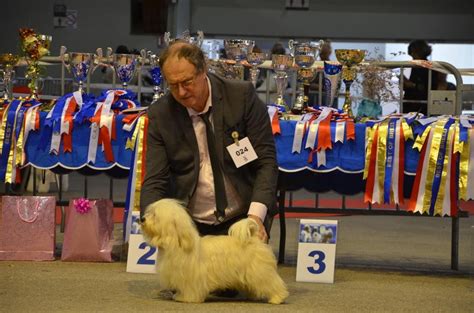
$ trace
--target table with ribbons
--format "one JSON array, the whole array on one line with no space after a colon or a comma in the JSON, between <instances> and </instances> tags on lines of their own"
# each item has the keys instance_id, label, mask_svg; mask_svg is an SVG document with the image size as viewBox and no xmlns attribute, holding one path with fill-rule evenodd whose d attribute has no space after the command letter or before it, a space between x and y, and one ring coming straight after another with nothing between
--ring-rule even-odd
<instances>
[{"instance_id":1,"label":"table with ribbons","mask_svg":"<svg viewBox=\"0 0 474 313\"><path fill-rule=\"evenodd\" d=\"M401 204L408 198L407 210L429 215L456 216L457 210L456 201L474 199L474 188L467 188L474 185L474 137L472 125L474 120L468 116L453 117L449 116L421 118L413 114L387 116L381 119L357 123L342 112L328 107L318 107L303 115L283 120L281 114L274 106L269 106L268 110L277 149L277 157L280 170L279 187L287 190L305 188L311 191L323 191L334 190L343 194L364 193L364 200L369 203ZM19 169L27 165L42 169L50 169L57 173L63 173L74 170L85 173L104 172L116 177L128 177L127 210L138 210L141 185L145 171L146 132L148 124L146 110L142 110L133 92L118 89L106 90L98 97L76 92L60 97L48 112L42 112L42 103L34 99L16 99L4 105L1 116L0 139L0 176L6 183L15 183L21 179Z\"/></svg>"}]
</instances>

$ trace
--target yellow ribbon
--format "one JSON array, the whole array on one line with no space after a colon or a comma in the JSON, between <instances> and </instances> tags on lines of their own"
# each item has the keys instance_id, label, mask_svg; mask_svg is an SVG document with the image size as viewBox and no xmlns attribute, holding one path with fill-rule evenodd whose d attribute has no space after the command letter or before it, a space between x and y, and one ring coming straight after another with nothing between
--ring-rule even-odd
<instances>
[{"instance_id":1,"label":"yellow ribbon","mask_svg":"<svg viewBox=\"0 0 474 313\"><path fill-rule=\"evenodd\" d=\"M409 126L404 118L401 118L401 124L405 141L409 139L412 139L413 141L413 133L411 127Z\"/></svg>"},{"instance_id":2,"label":"yellow ribbon","mask_svg":"<svg viewBox=\"0 0 474 313\"><path fill-rule=\"evenodd\" d=\"M143 173L142 168L143 162L144 138L146 135L144 131L146 120L148 117L144 115L140 117L136 127L139 129L137 134L138 144L136 152L136 165L135 163L136 168L135 183L134 202L133 211L140 211L140 197L142 186Z\"/></svg>"},{"instance_id":3,"label":"yellow ribbon","mask_svg":"<svg viewBox=\"0 0 474 313\"><path fill-rule=\"evenodd\" d=\"M380 123L377 150L377 163L376 165L378 169L378 175L379 197L378 202L381 203L383 202L383 198L384 182L385 176L386 154L386 147L388 130L389 120L388 118Z\"/></svg>"},{"instance_id":4,"label":"yellow ribbon","mask_svg":"<svg viewBox=\"0 0 474 313\"><path fill-rule=\"evenodd\" d=\"M0 156L2 153L4 137L5 137L6 122L8 114L7 114L9 110L10 106L10 104L9 103L5 109L4 107L3 114L0 126Z\"/></svg>"},{"instance_id":5,"label":"yellow ribbon","mask_svg":"<svg viewBox=\"0 0 474 313\"><path fill-rule=\"evenodd\" d=\"M474 128L472 128L467 130L468 135L468 139L464 144L460 157L459 174L459 198L463 200L468 200L468 182L469 160L472 147L470 145L470 140L471 136L474 136Z\"/></svg>"},{"instance_id":6,"label":"yellow ribbon","mask_svg":"<svg viewBox=\"0 0 474 313\"><path fill-rule=\"evenodd\" d=\"M434 131L432 139L432 145L429 154L426 181L424 199L423 197L422 213L428 212L431 202L433 181L435 174L437 161L440 150L440 144L443 136L446 136L444 126L447 120L446 119L442 119L435 122Z\"/></svg>"},{"instance_id":7,"label":"yellow ribbon","mask_svg":"<svg viewBox=\"0 0 474 313\"><path fill-rule=\"evenodd\" d=\"M429 133L430 133L432 127L431 125L427 127L421 136L417 136L417 137L413 146L413 149L418 149L419 152L421 152L421 150Z\"/></svg>"},{"instance_id":8,"label":"yellow ribbon","mask_svg":"<svg viewBox=\"0 0 474 313\"><path fill-rule=\"evenodd\" d=\"M445 188L448 170L449 170L451 158L452 156L451 151L453 144L455 144L453 137L453 132L457 130L456 124L452 124L449 129L448 136L446 139L446 149L444 157L443 165L443 169L441 175L440 187L438 192L434 209L434 215L438 215L443 216L443 202L445 195ZM455 175L455 173L451 173L451 175ZM448 192L449 195L449 189Z\"/></svg>"},{"instance_id":9,"label":"yellow ribbon","mask_svg":"<svg viewBox=\"0 0 474 313\"><path fill-rule=\"evenodd\" d=\"M367 144L365 158L365 164L363 178L364 180L367 179L370 165L370 159L372 151L373 135L374 137L375 131L378 127L378 124L376 124L372 127L366 127L366 140Z\"/></svg>"}]
</instances>

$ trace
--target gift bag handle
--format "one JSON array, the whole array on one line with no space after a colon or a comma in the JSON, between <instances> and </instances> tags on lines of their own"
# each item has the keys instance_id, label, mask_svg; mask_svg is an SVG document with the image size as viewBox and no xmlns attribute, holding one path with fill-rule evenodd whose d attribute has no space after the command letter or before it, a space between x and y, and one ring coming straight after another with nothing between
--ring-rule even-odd
<instances>
[{"instance_id":1,"label":"gift bag handle","mask_svg":"<svg viewBox=\"0 0 474 313\"><path fill-rule=\"evenodd\" d=\"M33 207L34 216L31 218L24 217L20 211L20 203L23 199L19 197L16 202L17 202L16 208L17 206L17 212L21 220L25 221L23 222L31 223L35 222L39 215L39 210L40 200L36 198L34 200L34 209ZM25 211L28 210L28 206L27 206ZM28 202L24 203L27 204L27 203Z\"/></svg>"}]
</instances>

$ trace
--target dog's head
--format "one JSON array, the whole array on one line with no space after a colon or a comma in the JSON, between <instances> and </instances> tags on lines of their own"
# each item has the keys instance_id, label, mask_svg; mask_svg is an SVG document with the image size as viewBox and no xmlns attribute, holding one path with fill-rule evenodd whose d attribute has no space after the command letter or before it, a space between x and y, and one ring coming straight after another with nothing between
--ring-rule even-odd
<instances>
[{"instance_id":1,"label":"dog's head","mask_svg":"<svg viewBox=\"0 0 474 313\"><path fill-rule=\"evenodd\" d=\"M191 252L199 239L199 235L193 222L185 207L179 201L172 199L163 199L150 204L147 208L141 227L145 239L150 245L155 246L166 251L167 250L181 249L187 252Z\"/></svg>"}]
</instances>

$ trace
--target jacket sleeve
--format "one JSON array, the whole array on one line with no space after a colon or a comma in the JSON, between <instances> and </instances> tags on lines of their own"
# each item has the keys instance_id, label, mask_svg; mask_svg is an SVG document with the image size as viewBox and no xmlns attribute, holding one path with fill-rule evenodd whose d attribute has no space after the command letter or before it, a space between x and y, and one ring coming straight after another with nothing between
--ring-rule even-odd
<instances>
[{"instance_id":1,"label":"jacket sleeve","mask_svg":"<svg viewBox=\"0 0 474 313\"><path fill-rule=\"evenodd\" d=\"M159 130L159 123L157 111L150 108L149 113L149 124L147 136L147 140L145 172L145 178L142 187L140 197L140 216L143 216L148 205L165 197L167 192L170 176L169 163L163 140Z\"/></svg>"},{"instance_id":2,"label":"jacket sleeve","mask_svg":"<svg viewBox=\"0 0 474 313\"><path fill-rule=\"evenodd\" d=\"M251 201L262 203L266 205L271 215L276 214L276 195L278 175L278 168L276 156L276 149L266 105L259 99L252 85L248 84L248 88L246 92L246 110L244 114L244 118L247 124L247 134L258 157L252 166L256 174L252 192Z\"/></svg>"}]
</instances>

